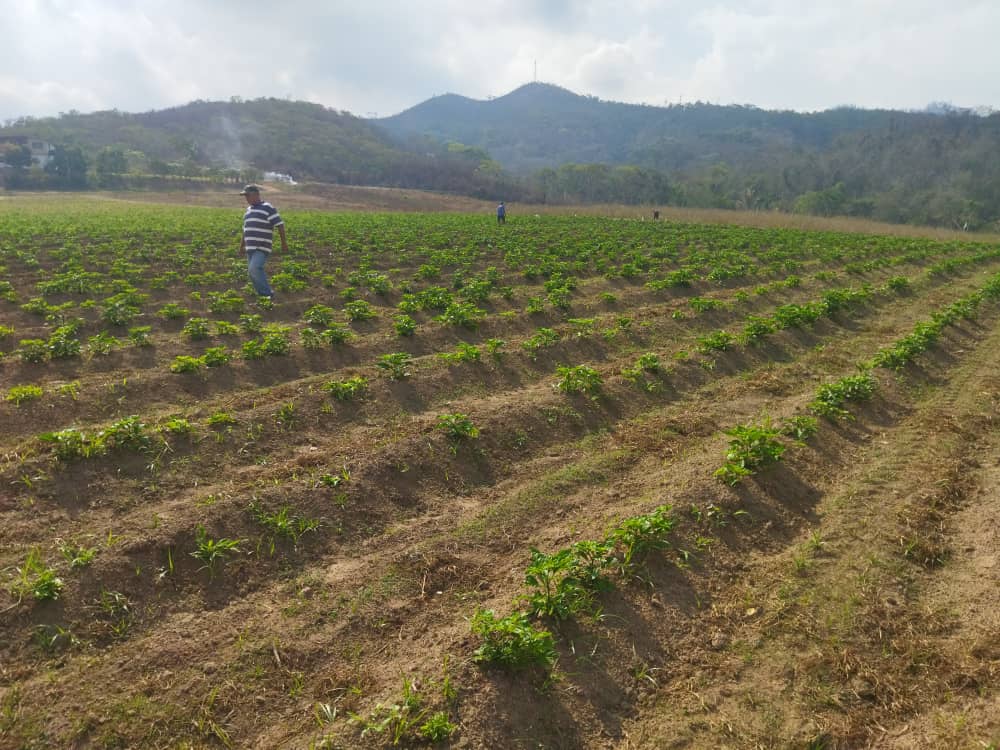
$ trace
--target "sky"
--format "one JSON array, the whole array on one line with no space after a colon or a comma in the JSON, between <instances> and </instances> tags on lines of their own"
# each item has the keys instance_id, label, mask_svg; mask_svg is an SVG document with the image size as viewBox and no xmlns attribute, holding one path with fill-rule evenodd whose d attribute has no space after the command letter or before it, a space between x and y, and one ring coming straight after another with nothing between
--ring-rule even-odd
<instances>
[{"instance_id":1,"label":"sky","mask_svg":"<svg viewBox=\"0 0 1000 750\"><path fill-rule=\"evenodd\" d=\"M921 109L931 102L1000 107L1000 3L995 0L712 0L421 0L417 2L314 0L170 0L0 0L0 120L112 109L135 113L179 105L198 99L277 97L315 102L364 117L392 115L438 94L456 93L480 100L499 96L535 79L603 99L656 105L696 101L810 111L848 105L870 108Z\"/></svg>"}]
</instances>

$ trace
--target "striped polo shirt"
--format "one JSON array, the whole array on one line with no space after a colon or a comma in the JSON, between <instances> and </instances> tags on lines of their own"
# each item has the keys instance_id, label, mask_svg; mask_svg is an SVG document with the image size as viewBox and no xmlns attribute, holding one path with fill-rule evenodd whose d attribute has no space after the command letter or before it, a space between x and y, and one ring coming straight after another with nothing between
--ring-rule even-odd
<instances>
[{"instance_id":1,"label":"striped polo shirt","mask_svg":"<svg viewBox=\"0 0 1000 750\"><path fill-rule=\"evenodd\" d=\"M273 233L274 229L284 224L278 212L271 204L262 201L247 207L243 221L243 232L246 252L262 251L271 253L273 245Z\"/></svg>"}]
</instances>

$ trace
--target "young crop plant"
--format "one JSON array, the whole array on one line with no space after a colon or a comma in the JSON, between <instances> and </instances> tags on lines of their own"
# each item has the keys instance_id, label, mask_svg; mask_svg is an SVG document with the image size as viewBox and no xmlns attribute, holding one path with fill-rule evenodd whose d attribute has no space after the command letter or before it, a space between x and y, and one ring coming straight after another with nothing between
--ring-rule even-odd
<instances>
[{"instance_id":1,"label":"young crop plant","mask_svg":"<svg viewBox=\"0 0 1000 750\"><path fill-rule=\"evenodd\" d=\"M5 399L6 401L11 402L18 406L29 401L35 400L39 398L43 395L43 390L41 386L30 385L24 385L14 386L9 389Z\"/></svg>"},{"instance_id":2,"label":"young crop plant","mask_svg":"<svg viewBox=\"0 0 1000 750\"><path fill-rule=\"evenodd\" d=\"M247 540L243 539L234 539L224 538L214 539L208 536L204 526L200 524L196 527L195 539L196 549L189 554L206 564L200 569L209 569L210 576L214 576L215 565L226 558L231 553L239 553L239 545Z\"/></svg>"},{"instance_id":3,"label":"young crop plant","mask_svg":"<svg viewBox=\"0 0 1000 750\"><path fill-rule=\"evenodd\" d=\"M44 340L40 339L20 339L19 346L16 351L22 360L27 363L40 363L48 359L49 353L48 343Z\"/></svg>"},{"instance_id":4,"label":"young crop plant","mask_svg":"<svg viewBox=\"0 0 1000 750\"><path fill-rule=\"evenodd\" d=\"M456 344L456 351L452 352L442 352L437 355L439 358L451 364L474 362L480 361L481 357L481 351L477 346L463 342Z\"/></svg>"},{"instance_id":5,"label":"young crop plant","mask_svg":"<svg viewBox=\"0 0 1000 750\"><path fill-rule=\"evenodd\" d=\"M442 743L448 740L458 727L455 723L451 722L447 712L443 711L438 711L431 715L419 728L418 733L421 738L432 743Z\"/></svg>"},{"instance_id":6,"label":"young crop plant","mask_svg":"<svg viewBox=\"0 0 1000 750\"><path fill-rule=\"evenodd\" d=\"M428 709L424 708L422 698L417 691L414 681L404 678L402 699L398 702L387 705L378 703L368 716L363 716L349 712L349 723L361 727L361 736L365 737L370 734L387 735L386 739L394 747L405 741L418 739L423 736L420 723L428 713Z\"/></svg>"},{"instance_id":7,"label":"young crop plant","mask_svg":"<svg viewBox=\"0 0 1000 750\"><path fill-rule=\"evenodd\" d=\"M267 356L282 356L288 354L291 348L290 333L291 327L271 324L263 328L263 337L260 341L252 340L244 343L243 350L244 357L248 359L257 359ZM250 346L248 355L248 344L256 344L256 346Z\"/></svg>"},{"instance_id":8,"label":"young crop plant","mask_svg":"<svg viewBox=\"0 0 1000 750\"><path fill-rule=\"evenodd\" d=\"M290 506L281 506L277 511L269 511L254 499L250 504L248 509L255 521L276 538L288 539L296 546L300 537L307 532L314 531L320 527L320 520L311 519L294 514Z\"/></svg>"},{"instance_id":9,"label":"young crop plant","mask_svg":"<svg viewBox=\"0 0 1000 750\"><path fill-rule=\"evenodd\" d=\"M774 321L779 329L809 327L827 312L826 304L819 302L809 302L804 304L788 304L780 306L774 311Z\"/></svg>"},{"instance_id":10,"label":"young crop plant","mask_svg":"<svg viewBox=\"0 0 1000 750\"><path fill-rule=\"evenodd\" d=\"M770 319L765 317L753 315L749 315L739 338L740 343L747 345L752 345L757 343L766 336L776 332L776 324Z\"/></svg>"},{"instance_id":11,"label":"young crop plant","mask_svg":"<svg viewBox=\"0 0 1000 750\"><path fill-rule=\"evenodd\" d=\"M110 354L112 350L120 346L121 342L107 331L103 331L88 338L88 351L91 356L106 356Z\"/></svg>"},{"instance_id":12,"label":"young crop plant","mask_svg":"<svg viewBox=\"0 0 1000 750\"><path fill-rule=\"evenodd\" d=\"M525 572L525 583L534 589L527 598L530 614L561 620L568 619L581 612L592 612L595 606L595 595L597 591L611 585L602 572L612 558L613 545L609 542L581 542L550 555L531 548L531 561Z\"/></svg>"},{"instance_id":13,"label":"young crop plant","mask_svg":"<svg viewBox=\"0 0 1000 750\"><path fill-rule=\"evenodd\" d=\"M437 419L437 428L444 432L450 439L457 442L467 440L474 439L479 436L479 430L467 415L460 413L447 414L439 415Z\"/></svg>"},{"instance_id":14,"label":"young crop plant","mask_svg":"<svg viewBox=\"0 0 1000 750\"><path fill-rule=\"evenodd\" d=\"M86 547L81 545L61 542L58 548L63 557L72 569L87 567L91 564L98 551L98 547Z\"/></svg>"},{"instance_id":15,"label":"young crop plant","mask_svg":"<svg viewBox=\"0 0 1000 750\"><path fill-rule=\"evenodd\" d=\"M140 421L138 416L133 415L116 421L97 434L96 439L108 450L129 450L137 452L148 451L153 441L146 431L146 425Z\"/></svg>"},{"instance_id":16,"label":"young crop plant","mask_svg":"<svg viewBox=\"0 0 1000 750\"><path fill-rule=\"evenodd\" d=\"M37 437L42 442L53 445L56 457L64 462L83 458L89 458L102 455L106 452L106 448L99 436L89 434L76 428L67 428L59 431L43 433Z\"/></svg>"},{"instance_id":17,"label":"young crop plant","mask_svg":"<svg viewBox=\"0 0 1000 750\"><path fill-rule=\"evenodd\" d=\"M329 345L334 346L342 345L349 341L354 335L352 331L342 324L334 322L329 325L323 330L322 335Z\"/></svg>"},{"instance_id":18,"label":"young crop plant","mask_svg":"<svg viewBox=\"0 0 1000 750\"><path fill-rule=\"evenodd\" d=\"M188 419L180 417L174 417L165 421L161 427L161 431L178 436L188 436L194 433L194 427Z\"/></svg>"},{"instance_id":19,"label":"young crop plant","mask_svg":"<svg viewBox=\"0 0 1000 750\"><path fill-rule=\"evenodd\" d=\"M80 341L75 335L77 331L78 327L71 324L61 326L55 329L48 339L47 346L49 352L49 356L54 359L66 359L79 356L82 346Z\"/></svg>"},{"instance_id":20,"label":"young crop plant","mask_svg":"<svg viewBox=\"0 0 1000 750\"><path fill-rule=\"evenodd\" d=\"M338 488L350 481L351 475L348 467L344 466L336 474L325 473L319 477L319 483L332 488Z\"/></svg>"},{"instance_id":21,"label":"young crop plant","mask_svg":"<svg viewBox=\"0 0 1000 750\"><path fill-rule=\"evenodd\" d=\"M533 666L539 666L548 671L557 658L553 636L549 631L535 629L525 612L517 612L499 619L493 610L479 609L474 613L470 625L473 633L484 641L474 653L473 660L479 663L492 664L509 669L522 669Z\"/></svg>"},{"instance_id":22,"label":"young crop plant","mask_svg":"<svg viewBox=\"0 0 1000 750\"><path fill-rule=\"evenodd\" d=\"M240 330L246 334L255 334L261 332L264 324L261 315L257 314L244 314L239 316L239 322Z\"/></svg>"},{"instance_id":23,"label":"young crop plant","mask_svg":"<svg viewBox=\"0 0 1000 750\"><path fill-rule=\"evenodd\" d=\"M245 300L239 293L234 290L228 290L225 292L210 292L207 294L209 311L215 314L234 313L242 313L245 307Z\"/></svg>"},{"instance_id":24,"label":"young crop plant","mask_svg":"<svg viewBox=\"0 0 1000 750\"><path fill-rule=\"evenodd\" d=\"M392 380L398 380L406 378L410 375L410 367L412 363L412 358L410 354L403 352L398 352L381 355L375 366L385 371Z\"/></svg>"},{"instance_id":25,"label":"young crop plant","mask_svg":"<svg viewBox=\"0 0 1000 750\"><path fill-rule=\"evenodd\" d=\"M782 434L792 439L801 445L818 433L819 426L816 418L804 415L798 415L788 419L783 422L781 429Z\"/></svg>"},{"instance_id":26,"label":"young crop plant","mask_svg":"<svg viewBox=\"0 0 1000 750\"><path fill-rule=\"evenodd\" d=\"M810 410L817 415L831 419L840 418L849 419L851 415L843 408L845 403L849 401L861 401L870 399L877 388L877 382L870 371L866 371L854 376L849 376L833 383L823 385L818 389L815 397L809 406Z\"/></svg>"},{"instance_id":27,"label":"young crop plant","mask_svg":"<svg viewBox=\"0 0 1000 750\"><path fill-rule=\"evenodd\" d=\"M17 580L12 584L10 589L11 593L19 602L29 595L38 601L54 600L58 598L63 588L63 580L59 578L55 569L49 567L45 562L40 551L37 547L33 547L29 552L23 564L16 568Z\"/></svg>"},{"instance_id":28,"label":"young crop plant","mask_svg":"<svg viewBox=\"0 0 1000 750\"><path fill-rule=\"evenodd\" d=\"M169 368L171 373L186 373L200 371L206 364L203 358L186 355L177 355Z\"/></svg>"},{"instance_id":29,"label":"young crop plant","mask_svg":"<svg viewBox=\"0 0 1000 750\"><path fill-rule=\"evenodd\" d=\"M544 303L542 299L538 297L531 297L526 301L525 312L530 315L537 315L544 312Z\"/></svg>"},{"instance_id":30,"label":"young crop plant","mask_svg":"<svg viewBox=\"0 0 1000 750\"><path fill-rule=\"evenodd\" d=\"M240 329L238 325L224 320L215 320L215 335L220 336L236 336L240 334Z\"/></svg>"},{"instance_id":31,"label":"young crop plant","mask_svg":"<svg viewBox=\"0 0 1000 750\"><path fill-rule=\"evenodd\" d=\"M718 351L726 351L732 347L736 341L735 337L731 334L723 330L719 330L702 337L698 337L697 346L698 351L704 354L708 354Z\"/></svg>"},{"instance_id":32,"label":"young crop plant","mask_svg":"<svg viewBox=\"0 0 1000 750\"><path fill-rule=\"evenodd\" d=\"M322 387L335 399L341 401L349 401L361 398L366 394L368 387L368 380L362 376L353 376L342 380L334 381L329 381Z\"/></svg>"},{"instance_id":33,"label":"young crop plant","mask_svg":"<svg viewBox=\"0 0 1000 750\"><path fill-rule=\"evenodd\" d=\"M585 337L593 335L596 323L596 318L571 318L566 320L571 328L575 337Z\"/></svg>"},{"instance_id":34,"label":"young crop plant","mask_svg":"<svg viewBox=\"0 0 1000 750\"><path fill-rule=\"evenodd\" d=\"M349 320L353 322L358 322L373 319L377 317L377 312L371 304L364 300L355 300L345 304L344 311Z\"/></svg>"},{"instance_id":35,"label":"young crop plant","mask_svg":"<svg viewBox=\"0 0 1000 750\"><path fill-rule=\"evenodd\" d=\"M227 364L232 360L232 355L228 350L226 346L220 346L216 347L210 347L206 349L201 358L201 359L207 367L219 367Z\"/></svg>"},{"instance_id":36,"label":"young crop plant","mask_svg":"<svg viewBox=\"0 0 1000 750\"><path fill-rule=\"evenodd\" d=\"M503 354L503 349L506 345L507 341L497 338L488 338L485 342L487 353L496 358L500 358Z\"/></svg>"},{"instance_id":37,"label":"young crop plant","mask_svg":"<svg viewBox=\"0 0 1000 750\"><path fill-rule=\"evenodd\" d=\"M608 533L605 542L614 551L605 558L607 565L615 567L621 575L628 575L632 573L643 556L651 551L670 548L669 538L677 521L672 514L672 506L662 504L649 513L625 519Z\"/></svg>"},{"instance_id":38,"label":"young crop plant","mask_svg":"<svg viewBox=\"0 0 1000 750\"><path fill-rule=\"evenodd\" d=\"M762 424L756 425L750 424L737 426L725 431L731 438L723 466L716 470L715 475L732 486L747 476L753 475L757 470L780 460L787 447L778 439L782 429L774 427L768 419Z\"/></svg>"},{"instance_id":39,"label":"young crop plant","mask_svg":"<svg viewBox=\"0 0 1000 750\"><path fill-rule=\"evenodd\" d=\"M522 347L528 352L532 359L536 357L538 352L541 348L553 346L559 341L559 334L551 328L541 327L534 334L522 343Z\"/></svg>"},{"instance_id":40,"label":"young crop plant","mask_svg":"<svg viewBox=\"0 0 1000 750\"><path fill-rule=\"evenodd\" d=\"M702 313L718 309L725 308L725 303L719 300L712 298L705 298L697 296L689 299L688 304L696 313Z\"/></svg>"},{"instance_id":41,"label":"young crop plant","mask_svg":"<svg viewBox=\"0 0 1000 750\"><path fill-rule=\"evenodd\" d=\"M560 366L555 369L560 378L556 384L556 388L566 394L573 394L582 393L594 398L599 394L603 383L600 373L595 369L587 365L579 365L575 366Z\"/></svg>"},{"instance_id":42,"label":"young crop plant","mask_svg":"<svg viewBox=\"0 0 1000 750\"><path fill-rule=\"evenodd\" d=\"M325 328L334 322L335 311L330 307L320 304L314 304L303 313L303 318L312 328L321 329Z\"/></svg>"},{"instance_id":43,"label":"young crop plant","mask_svg":"<svg viewBox=\"0 0 1000 750\"><path fill-rule=\"evenodd\" d=\"M435 317L436 320L445 324L470 329L475 329L486 316L486 311L477 308L474 304L467 302L449 304L441 314Z\"/></svg>"},{"instance_id":44,"label":"young crop plant","mask_svg":"<svg viewBox=\"0 0 1000 750\"><path fill-rule=\"evenodd\" d=\"M105 301L104 308L101 315L101 318L106 324L123 327L129 325L141 312L140 308L126 299L111 298ZM122 295L116 295L117 298Z\"/></svg>"},{"instance_id":45,"label":"young crop plant","mask_svg":"<svg viewBox=\"0 0 1000 750\"><path fill-rule=\"evenodd\" d=\"M237 424L237 420L231 413L222 411L211 414L207 419L206 422L209 427L216 428L223 428L232 426Z\"/></svg>"},{"instance_id":46,"label":"young crop plant","mask_svg":"<svg viewBox=\"0 0 1000 750\"><path fill-rule=\"evenodd\" d=\"M399 314L393 317L393 327L399 337L409 337L414 335L416 331L417 325L416 321L409 315L405 314Z\"/></svg>"},{"instance_id":47,"label":"young crop plant","mask_svg":"<svg viewBox=\"0 0 1000 750\"><path fill-rule=\"evenodd\" d=\"M187 317L190 311L177 303L170 302L161 307L157 314L167 320L181 320Z\"/></svg>"},{"instance_id":48,"label":"young crop plant","mask_svg":"<svg viewBox=\"0 0 1000 750\"><path fill-rule=\"evenodd\" d=\"M878 367L899 371L919 355L931 347L943 331L944 323L939 320L930 322L923 322L916 325L913 332L897 341L893 346L879 350L869 364L873 368Z\"/></svg>"},{"instance_id":49,"label":"young crop plant","mask_svg":"<svg viewBox=\"0 0 1000 750\"><path fill-rule=\"evenodd\" d=\"M153 342L150 336L151 330L151 326L139 326L128 329L128 338L130 343L134 346L141 348L153 346Z\"/></svg>"},{"instance_id":50,"label":"young crop plant","mask_svg":"<svg viewBox=\"0 0 1000 750\"><path fill-rule=\"evenodd\" d=\"M192 341L197 340L203 340L209 338L211 334L210 325L211 321L205 318L197 317L192 317L187 320L181 330L182 334Z\"/></svg>"}]
</instances>

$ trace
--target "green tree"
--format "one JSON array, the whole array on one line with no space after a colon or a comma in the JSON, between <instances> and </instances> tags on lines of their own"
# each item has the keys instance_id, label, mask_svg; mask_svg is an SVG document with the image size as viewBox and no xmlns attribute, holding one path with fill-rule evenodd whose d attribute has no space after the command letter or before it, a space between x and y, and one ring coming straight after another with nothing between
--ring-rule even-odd
<instances>
[{"instance_id":1,"label":"green tree","mask_svg":"<svg viewBox=\"0 0 1000 750\"><path fill-rule=\"evenodd\" d=\"M88 162L81 148L74 146L56 145L52 153L52 157L45 168L45 172L53 178L56 186L67 188L81 188L86 187Z\"/></svg>"},{"instance_id":2,"label":"green tree","mask_svg":"<svg viewBox=\"0 0 1000 750\"><path fill-rule=\"evenodd\" d=\"M95 168L99 183L105 186L110 184L114 181L115 177L126 173L128 169L128 164L123 150L119 148L105 147L97 155Z\"/></svg>"}]
</instances>

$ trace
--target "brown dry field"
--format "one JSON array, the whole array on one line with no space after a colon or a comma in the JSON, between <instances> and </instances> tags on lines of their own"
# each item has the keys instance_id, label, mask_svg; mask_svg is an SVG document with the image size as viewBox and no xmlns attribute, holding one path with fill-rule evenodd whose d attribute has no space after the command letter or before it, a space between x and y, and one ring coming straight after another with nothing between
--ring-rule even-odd
<instances>
[{"instance_id":1,"label":"brown dry field","mask_svg":"<svg viewBox=\"0 0 1000 750\"><path fill-rule=\"evenodd\" d=\"M867 271L852 283L882 284L892 274L914 279L912 292L769 336L766 345L696 355L697 337L742 320L728 308L690 317L690 294L732 300L741 285L707 286L676 296L599 278L582 288L573 316L632 317L622 344L606 347L581 335L532 360L519 352L457 368L440 365L433 353L456 345L455 335L437 328L411 340L417 376L395 382L365 366L387 343L375 333L343 352L302 352L249 369L243 362L193 380L146 370L118 351L103 364L57 367L52 383L76 379L92 399L0 405L0 584L7 586L29 547L78 539L101 549L90 566L71 574L59 600L31 602L0 591L0 748L353 748L393 746L391 734L366 732L348 719L399 703L410 680L429 713L445 710L457 729L440 747L535 749L821 748L1000 748L1000 303L988 302L900 372L879 370L876 396L850 406L851 419L822 421L817 435L734 488L715 479L733 425L804 414L819 385L855 372L855 365L1000 271L994 260L930 278L918 264ZM649 553L632 574L601 595L599 611L562 622L542 621L558 638L555 668L509 672L476 664L468 620L480 606L508 614L525 594L524 571L532 548L551 551L603 535L616 521L670 504L677 522L668 548ZM148 422L182 411L194 421L225 408L237 425L151 456L119 456L60 464L35 447L34 435L54 424L106 424L139 408ZM405 190L269 186L266 196L285 210L492 213L491 203ZM662 209L665 221L775 227L994 243L999 238L844 220ZM272 549L245 511L250 500L324 519L320 529ZM194 519L246 541L241 552L211 574L189 555ZM599 397L568 396L553 389L555 365L564 361L592 363L605 378ZM239 195L101 194L100 201L239 207ZM799 287L752 298L740 313L770 314L776 305L814 299L825 287L811 277ZM647 350L671 364L647 393L619 373ZM482 430L478 440L452 445L434 427L442 412L468 413ZM369 395L343 404L324 397L322 383L359 372L372 377ZM0 392L29 380L34 371L11 356L0 361ZM539 324L512 317L509 327L480 330L471 341L501 335L520 342ZM640 208L552 208L558 213L645 218ZM349 465L350 481L317 491L316 475ZM16 306L0 302L0 323L31 324ZM512 223L544 208L511 205ZM566 328L566 319L546 312L541 324ZM295 403L292 425L281 422L282 406ZM410 732L399 745L429 747ZM596 300L610 290L617 298L610 309Z\"/></svg>"}]
</instances>

